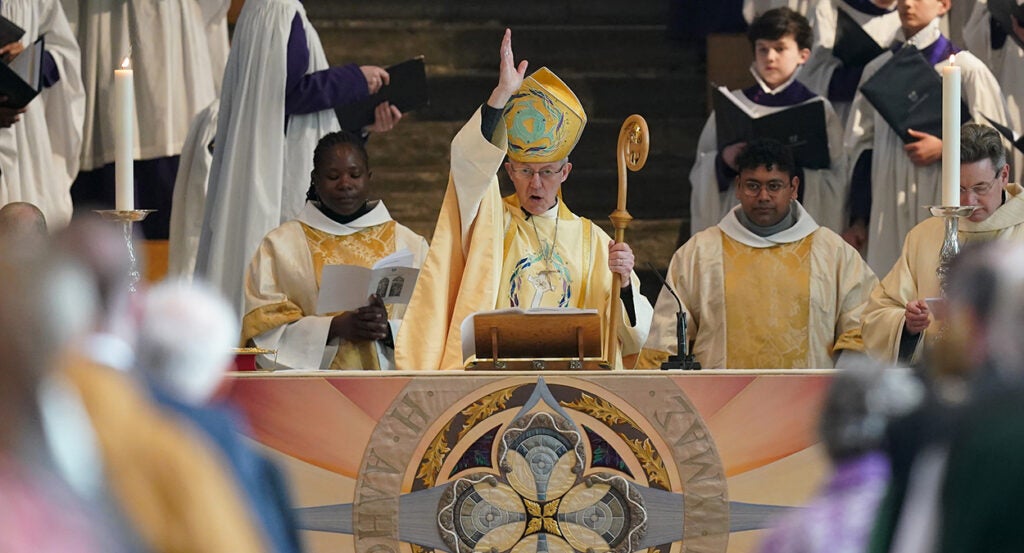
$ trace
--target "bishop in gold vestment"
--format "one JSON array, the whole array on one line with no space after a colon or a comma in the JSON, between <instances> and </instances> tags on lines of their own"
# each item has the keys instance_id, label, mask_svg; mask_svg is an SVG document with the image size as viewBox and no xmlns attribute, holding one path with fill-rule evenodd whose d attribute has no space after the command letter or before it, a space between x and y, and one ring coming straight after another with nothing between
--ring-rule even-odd
<instances>
[{"instance_id":1,"label":"bishop in gold vestment","mask_svg":"<svg viewBox=\"0 0 1024 553\"><path fill-rule=\"evenodd\" d=\"M453 140L449 182L438 223L396 346L396 363L399 369L463 369L461 324L470 314L501 308L596 308L607 326L612 301L624 302L618 335L624 356L638 351L646 338L652 309L640 292L638 279L631 271L634 257L626 244L612 244L609 236L593 223L572 213L560 198L559 190L572 168L567 157L581 134L586 117L576 97L555 75L543 67L524 81L525 62L517 66L512 62L511 36L507 30L501 51L501 76L498 87ZM505 165L518 193L501 198L496 173L508 153L509 161ZM623 275L623 289L611 291L613 271ZM621 367L620 359L611 361Z\"/></svg>"}]
</instances>

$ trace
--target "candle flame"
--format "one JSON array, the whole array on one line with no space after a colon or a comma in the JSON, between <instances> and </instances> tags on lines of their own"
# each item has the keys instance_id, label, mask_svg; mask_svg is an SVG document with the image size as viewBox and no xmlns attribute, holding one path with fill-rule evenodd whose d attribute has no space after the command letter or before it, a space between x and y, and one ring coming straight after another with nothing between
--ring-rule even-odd
<instances>
[{"instance_id":1,"label":"candle flame","mask_svg":"<svg viewBox=\"0 0 1024 553\"><path fill-rule=\"evenodd\" d=\"M126 56L123 60L120 66L122 70L123 69L131 69L130 57Z\"/></svg>"},{"instance_id":2,"label":"candle flame","mask_svg":"<svg viewBox=\"0 0 1024 553\"><path fill-rule=\"evenodd\" d=\"M955 54L951 54L949 58L949 64L950 66L955 65L955 59L956 55Z\"/></svg>"}]
</instances>

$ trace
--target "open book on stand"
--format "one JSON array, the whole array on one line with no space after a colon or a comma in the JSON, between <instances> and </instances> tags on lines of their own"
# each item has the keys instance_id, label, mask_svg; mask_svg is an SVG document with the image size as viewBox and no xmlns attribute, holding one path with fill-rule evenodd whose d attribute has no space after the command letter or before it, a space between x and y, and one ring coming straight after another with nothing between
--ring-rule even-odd
<instances>
[{"instance_id":1,"label":"open book on stand","mask_svg":"<svg viewBox=\"0 0 1024 553\"><path fill-rule=\"evenodd\" d=\"M353 132L359 132L362 128L372 124L375 118L374 111L377 105L386 101L397 107L403 114L427 106L429 102L424 60L424 56L420 56L386 68L389 75L389 84L384 86L374 94L355 102L336 107L335 112L341 128Z\"/></svg>"},{"instance_id":2,"label":"open book on stand","mask_svg":"<svg viewBox=\"0 0 1024 553\"><path fill-rule=\"evenodd\" d=\"M37 96L41 89L42 77L42 57L44 50L44 37L40 38L30 45L9 64L0 63L0 94L8 97L7 101L2 105L6 107L23 108Z\"/></svg>"},{"instance_id":3,"label":"open book on stand","mask_svg":"<svg viewBox=\"0 0 1024 553\"><path fill-rule=\"evenodd\" d=\"M905 46L899 50L861 86L861 92L905 144L918 141L906 131L912 129L942 138L942 78L915 46ZM966 106L961 105L961 124L971 120L971 115Z\"/></svg>"},{"instance_id":4,"label":"open book on stand","mask_svg":"<svg viewBox=\"0 0 1024 553\"><path fill-rule=\"evenodd\" d=\"M840 60L847 67L862 67L886 50L874 40L844 9L837 7L837 17L835 41L832 49L833 56Z\"/></svg>"},{"instance_id":5,"label":"open book on stand","mask_svg":"<svg viewBox=\"0 0 1024 553\"><path fill-rule=\"evenodd\" d=\"M413 267L415 259L411 251L402 249L380 260L371 268L349 265L327 265L322 268L319 294L317 304L317 313L322 314L352 311L367 305L369 296L375 294L386 304L408 304L420 270Z\"/></svg>"},{"instance_id":6,"label":"open book on stand","mask_svg":"<svg viewBox=\"0 0 1024 553\"><path fill-rule=\"evenodd\" d=\"M822 98L814 98L802 103L781 109L773 108L769 111L759 114L754 112L730 91L724 87L718 87L714 93L713 99L718 147L719 151L730 144L749 141L754 138L772 138L790 147L796 161L801 167L809 169L826 169L830 167L830 159L824 105Z\"/></svg>"}]
</instances>

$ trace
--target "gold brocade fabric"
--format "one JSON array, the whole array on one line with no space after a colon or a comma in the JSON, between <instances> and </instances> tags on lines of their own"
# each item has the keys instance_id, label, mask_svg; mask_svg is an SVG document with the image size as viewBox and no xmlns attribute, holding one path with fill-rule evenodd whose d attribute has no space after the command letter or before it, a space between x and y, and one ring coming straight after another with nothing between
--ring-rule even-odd
<instances>
[{"instance_id":1,"label":"gold brocade fabric","mask_svg":"<svg viewBox=\"0 0 1024 553\"><path fill-rule=\"evenodd\" d=\"M810 284L809 258L814 235L810 235L798 241L769 248L754 248L743 244L722 233L722 247L725 299L727 347L727 366L731 368L792 368L808 366L809 334Z\"/></svg>"},{"instance_id":2,"label":"gold brocade fabric","mask_svg":"<svg viewBox=\"0 0 1024 553\"><path fill-rule=\"evenodd\" d=\"M342 236L332 234L301 224L311 256L319 290L322 270L325 265L334 265L343 264L370 268L378 261L395 251L395 221L389 221L354 234ZM373 342L342 342L329 369L346 369L357 367L368 369L379 369L379 363ZM387 306L389 318L392 314L393 306Z\"/></svg>"}]
</instances>

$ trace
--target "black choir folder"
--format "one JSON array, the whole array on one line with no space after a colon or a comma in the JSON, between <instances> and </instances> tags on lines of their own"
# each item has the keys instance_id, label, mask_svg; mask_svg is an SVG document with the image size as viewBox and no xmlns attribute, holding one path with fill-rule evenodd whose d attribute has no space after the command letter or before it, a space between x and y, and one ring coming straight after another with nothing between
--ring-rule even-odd
<instances>
[{"instance_id":1,"label":"black choir folder","mask_svg":"<svg viewBox=\"0 0 1024 553\"><path fill-rule=\"evenodd\" d=\"M376 93L356 102L336 107L335 112L341 128L353 132L358 132L364 127L372 124L375 118L374 111L377 105L386 101L397 107L403 114L429 105L424 59L423 55L386 68L389 74L389 84L384 86Z\"/></svg>"},{"instance_id":2,"label":"black choir folder","mask_svg":"<svg viewBox=\"0 0 1024 553\"><path fill-rule=\"evenodd\" d=\"M1024 25L1024 6L1018 5L1017 0L988 0L988 7L991 17L1008 36L1020 47L1024 49L1024 42L1014 33L1011 18L1016 18L1019 24Z\"/></svg>"},{"instance_id":3,"label":"black choir folder","mask_svg":"<svg viewBox=\"0 0 1024 553\"><path fill-rule=\"evenodd\" d=\"M13 60L8 64L0 62L0 95L7 96L7 101L2 104L4 107L23 108L40 93L42 78L42 56L44 49L44 38L40 37Z\"/></svg>"},{"instance_id":4,"label":"black choir folder","mask_svg":"<svg viewBox=\"0 0 1024 553\"><path fill-rule=\"evenodd\" d=\"M861 85L860 91L896 133L905 144L918 141L907 133L907 129L924 132L942 139L942 81L935 69L914 46L904 46L869 79ZM970 120L969 109L961 105L961 124Z\"/></svg>"},{"instance_id":5,"label":"black choir folder","mask_svg":"<svg viewBox=\"0 0 1024 553\"><path fill-rule=\"evenodd\" d=\"M0 46L1 46L18 41L23 37L26 32L23 28L5 17L0 16Z\"/></svg>"},{"instance_id":6,"label":"black choir folder","mask_svg":"<svg viewBox=\"0 0 1024 553\"><path fill-rule=\"evenodd\" d=\"M739 142L745 142L755 138L773 138L789 146L797 163L806 169L828 169L830 164L824 105L819 97L779 111L758 116L753 114L747 106L725 87L718 87L713 96L718 149Z\"/></svg>"},{"instance_id":7,"label":"black choir folder","mask_svg":"<svg viewBox=\"0 0 1024 553\"><path fill-rule=\"evenodd\" d=\"M838 58L847 67L862 67L885 51L844 9L837 7L837 19L835 40L832 52L834 57Z\"/></svg>"}]
</instances>

